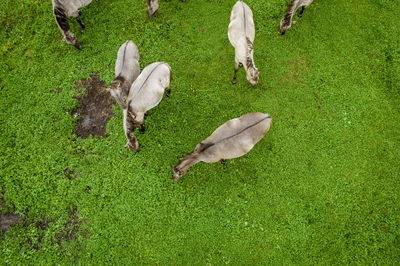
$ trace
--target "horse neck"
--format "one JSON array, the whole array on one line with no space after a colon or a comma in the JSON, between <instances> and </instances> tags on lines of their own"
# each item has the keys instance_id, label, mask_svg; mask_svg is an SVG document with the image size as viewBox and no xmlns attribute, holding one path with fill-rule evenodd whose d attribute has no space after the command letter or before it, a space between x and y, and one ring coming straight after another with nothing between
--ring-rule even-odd
<instances>
[{"instance_id":1,"label":"horse neck","mask_svg":"<svg viewBox=\"0 0 400 266\"><path fill-rule=\"evenodd\" d=\"M301 0L292 0L288 7L284 18L285 22L288 22L288 19L291 22L294 15L298 7L301 2Z\"/></svg>"},{"instance_id":2,"label":"horse neck","mask_svg":"<svg viewBox=\"0 0 400 266\"><path fill-rule=\"evenodd\" d=\"M125 133L129 141L134 141L136 138L133 133L138 126L138 124L136 120L132 117L133 112L131 108L130 104L129 102L126 106L127 108L123 110L124 116L124 125Z\"/></svg>"},{"instance_id":3,"label":"horse neck","mask_svg":"<svg viewBox=\"0 0 400 266\"><path fill-rule=\"evenodd\" d=\"M180 160L178 164L174 167L177 167L175 168L182 172L186 172L188 168L189 168L200 161L198 152L193 151L184 158Z\"/></svg>"},{"instance_id":4,"label":"horse neck","mask_svg":"<svg viewBox=\"0 0 400 266\"><path fill-rule=\"evenodd\" d=\"M250 42L250 40L246 39L246 62L245 67L246 71L250 68L255 68L254 59L253 60L254 50L253 43ZM248 48L250 44L251 48L251 49ZM250 62L250 63L248 66L248 62Z\"/></svg>"},{"instance_id":5,"label":"horse neck","mask_svg":"<svg viewBox=\"0 0 400 266\"><path fill-rule=\"evenodd\" d=\"M248 55L246 59L246 64L244 66L246 70L246 71L251 68L253 68L254 70L255 66L253 57L253 53L252 53L248 54ZM247 60L250 62L250 65L248 65Z\"/></svg>"}]
</instances>

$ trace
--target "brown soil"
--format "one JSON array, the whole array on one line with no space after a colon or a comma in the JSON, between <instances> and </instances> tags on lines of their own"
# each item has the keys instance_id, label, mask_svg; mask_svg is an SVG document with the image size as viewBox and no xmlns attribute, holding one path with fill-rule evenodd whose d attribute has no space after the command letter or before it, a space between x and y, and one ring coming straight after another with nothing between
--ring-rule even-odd
<instances>
[{"instance_id":1,"label":"brown soil","mask_svg":"<svg viewBox=\"0 0 400 266\"><path fill-rule=\"evenodd\" d=\"M78 178L82 175L81 174L80 172L76 173L76 172L72 170L68 167L69 168L64 169L64 173L65 177L66 177L71 180L74 179Z\"/></svg>"},{"instance_id":2,"label":"brown soil","mask_svg":"<svg viewBox=\"0 0 400 266\"><path fill-rule=\"evenodd\" d=\"M27 237L26 242L31 249L40 250L43 239L47 233L47 230L54 221L53 219L49 219L44 216L38 221L31 220L25 216L20 216L12 212L4 213L0 210L0 239L5 236L5 234L11 227L21 223L21 226L26 227L30 226L31 224L35 224L35 226L39 231L39 235L36 237ZM77 212L77 208L75 206L69 214L69 219L52 238L52 244L58 244L59 247L62 248L62 241L69 241L77 239L77 235L78 233L87 238L91 236L84 230L80 230L80 226L83 222L87 224L88 220L82 219L80 214ZM7 207L4 200L4 195L0 200L0 206L9 210L11 209ZM69 174L76 174L68 168L63 171Z\"/></svg>"},{"instance_id":3,"label":"brown soil","mask_svg":"<svg viewBox=\"0 0 400 266\"><path fill-rule=\"evenodd\" d=\"M3 213L0 209L0 231L1 229L2 233L6 233L10 228L11 227L19 223L19 222L22 218L17 214L11 213L12 209L8 208L5 203L4 196L4 190L0 199L0 205L1 207L6 209L10 212L6 213Z\"/></svg>"},{"instance_id":4,"label":"brown soil","mask_svg":"<svg viewBox=\"0 0 400 266\"><path fill-rule=\"evenodd\" d=\"M77 209L75 206L70 214L70 219L65 225L64 223L64 227L63 231L55 234L56 242L59 246L60 247L62 247L62 241L69 241L77 239L77 234L81 224L83 222L87 223L87 221L85 218L84 220L80 219L81 215L77 213ZM87 238L91 237L85 232L82 232L82 235Z\"/></svg>"},{"instance_id":5,"label":"brown soil","mask_svg":"<svg viewBox=\"0 0 400 266\"><path fill-rule=\"evenodd\" d=\"M76 134L80 137L85 138L89 137L90 135L97 136L106 136L106 127L107 123L114 114L112 108L114 100L106 89L106 83L100 79L98 75L93 75L88 79L81 79L76 84L76 88L78 92L82 91L86 88L86 94L82 97L78 97L79 103L79 108L72 114L79 116L78 125L74 132Z\"/></svg>"},{"instance_id":6,"label":"brown soil","mask_svg":"<svg viewBox=\"0 0 400 266\"><path fill-rule=\"evenodd\" d=\"M7 232L10 228L10 227L15 225L22 219L18 214L10 213L4 213L0 211L0 224L1 230L3 233Z\"/></svg>"}]
</instances>

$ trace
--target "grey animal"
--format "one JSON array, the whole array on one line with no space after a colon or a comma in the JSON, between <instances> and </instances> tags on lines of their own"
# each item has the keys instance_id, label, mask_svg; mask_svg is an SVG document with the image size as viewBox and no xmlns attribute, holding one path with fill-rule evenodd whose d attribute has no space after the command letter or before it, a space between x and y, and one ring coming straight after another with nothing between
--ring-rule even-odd
<instances>
[{"instance_id":1,"label":"grey animal","mask_svg":"<svg viewBox=\"0 0 400 266\"><path fill-rule=\"evenodd\" d=\"M163 97L165 88L168 87L167 96L169 96L171 91L170 87L170 83L172 79L172 74L170 66L164 62L156 62L147 66L133 83L130 89L127 101L127 108L123 110L124 114L124 127L127 143L125 147L136 152L140 150L138 141L134 134L135 129L140 125L143 133L145 129L144 124L144 116L146 115L147 111L153 108L159 104Z\"/></svg>"},{"instance_id":2,"label":"grey animal","mask_svg":"<svg viewBox=\"0 0 400 266\"><path fill-rule=\"evenodd\" d=\"M231 13L230 19L230 23L228 29L228 37L230 42L235 49L235 63L234 76L232 82L234 84L236 84L236 76L239 66L244 66L246 73L246 77L253 87L258 83L259 77L259 70L255 66L253 58L254 48L253 44L255 36L255 31L252 11L244 2L238 1L233 7Z\"/></svg>"},{"instance_id":3,"label":"grey animal","mask_svg":"<svg viewBox=\"0 0 400 266\"><path fill-rule=\"evenodd\" d=\"M158 9L159 7L158 0L147 0L147 4L148 14L149 19L152 19L154 15Z\"/></svg>"},{"instance_id":4,"label":"grey animal","mask_svg":"<svg viewBox=\"0 0 400 266\"><path fill-rule=\"evenodd\" d=\"M75 46L79 50L83 49L82 48L77 39L75 35L70 31L70 27L68 22L68 18L72 16L76 18L77 22L80 24L82 33L85 28L85 26L80 18L81 13L78 9L85 6L89 5L93 0L52 0L53 9L53 13L57 24L60 30L64 37L61 41L65 41L68 44Z\"/></svg>"},{"instance_id":5,"label":"grey animal","mask_svg":"<svg viewBox=\"0 0 400 266\"><path fill-rule=\"evenodd\" d=\"M294 21L293 22L293 17L296 12L298 8L302 7L301 11L299 12L298 17L302 17L302 15L306 7L310 5L313 1L314 0L292 0L287 9L285 16L280 22L280 35L284 35L286 31L290 28L292 24L296 24L298 22Z\"/></svg>"},{"instance_id":6,"label":"grey animal","mask_svg":"<svg viewBox=\"0 0 400 266\"><path fill-rule=\"evenodd\" d=\"M129 93L132 83L136 80L140 73L139 58L139 51L136 45L130 40L129 40L122 44L118 51L117 58L115 66L115 79L111 83L109 89L110 93L120 105L121 109L126 109L126 104L125 100Z\"/></svg>"},{"instance_id":7,"label":"grey animal","mask_svg":"<svg viewBox=\"0 0 400 266\"><path fill-rule=\"evenodd\" d=\"M148 15L149 19L152 19L154 15L158 9L159 7L158 0L147 0ZM187 0L182 0L180 1L184 2ZM168 0L164 0L168 2L170 1Z\"/></svg>"},{"instance_id":8,"label":"grey animal","mask_svg":"<svg viewBox=\"0 0 400 266\"><path fill-rule=\"evenodd\" d=\"M222 160L223 163L226 159L236 158L245 155L253 148L256 143L262 139L269 130L272 119L269 115L257 112L258 113L249 113L237 118L230 120L219 127L207 138L201 142L195 147L194 151L188 154L185 158L181 159L177 165L172 165L174 181L177 181L187 172L188 168L201 161L209 163L213 163Z\"/></svg>"}]
</instances>

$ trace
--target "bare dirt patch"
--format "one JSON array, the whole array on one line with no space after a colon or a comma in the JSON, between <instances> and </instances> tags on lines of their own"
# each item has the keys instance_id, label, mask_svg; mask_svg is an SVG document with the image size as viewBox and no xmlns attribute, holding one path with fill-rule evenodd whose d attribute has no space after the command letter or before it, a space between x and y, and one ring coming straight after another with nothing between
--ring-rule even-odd
<instances>
[{"instance_id":1,"label":"bare dirt patch","mask_svg":"<svg viewBox=\"0 0 400 266\"><path fill-rule=\"evenodd\" d=\"M3 209L8 209L8 212L2 212L0 209L0 229L3 234L7 232L12 226L14 226L19 223L22 218L17 214L11 212L10 210L11 209L7 207L4 198L4 192L2 192L3 195L1 196L0 203L0 207L5 208Z\"/></svg>"},{"instance_id":2,"label":"bare dirt patch","mask_svg":"<svg viewBox=\"0 0 400 266\"><path fill-rule=\"evenodd\" d=\"M59 246L61 249L62 245L62 241L67 241L76 240L78 232L82 223L83 222L87 223L88 221L85 219L81 219L81 214L77 213L77 209L75 206L72 211L69 215L69 220L64 225L63 231L60 232L55 234L56 241L55 241ZM84 237L88 238L90 237L88 233L84 231L81 232Z\"/></svg>"},{"instance_id":3,"label":"bare dirt patch","mask_svg":"<svg viewBox=\"0 0 400 266\"><path fill-rule=\"evenodd\" d=\"M39 235L36 240L36 238L32 239L33 238L28 238L27 242L32 249L39 250L41 247L41 245L45 236L46 231L49 226L50 228L50 223L54 222L54 220L50 219L45 218L47 217L42 216L42 220L36 222L35 221L35 226L37 229L41 229L39 231ZM30 224L34 223L33 221L29 221L31 222L27 222L26 226L29 226Z\"/></svg>"},{"instance_id":4,"label":"bare dirt patch","mask_svg":"<svg viewBox=\"0 0 400 266\"><path fill-rule=\"evenodd\" d=\"M106 136L106 127L107 123L114 114L112 108L115 101L114 100L106 89L106 83L100 79L98 75L93 75L88 79L81 79L76 84L76 88L78 92L82 92L86 88L85 95L76 98L79 100L79 106L77 110L72 113L75 116L79 116L78 125L74 132L78 137L86 138L91 135L96 136Z\"/></svg>"},{"instance_id":5,"label":"bare dirt patch","mask_svg":"<svg viewBox=\"0 0 400 266\"><path fill-rule=\"evenodd\" d=\"M37 229L38 235L31 237L26 237L24 243L21 245L28 245L29 248L37 250L41 249L46 235L50 233L48 230L55 221L52 219L42 216L39 220L31 219L25 215L21 216L12 212L13 208L6 207L4 196L0 200L0 206L3 210L6 209L6 212L0 210L0 240L4 237L6 237L6 232L13 226L20 224L21 228L21 232L25 232L26 229L33 224ZM66 223L61 226L56 233L51 236L51 243L60 247L58 248L63 248L62 242L67 241L72 241L78 239L78 234L88 238L90 237L89 233L85 230L80 228L83 223L88 223L88 219L83 219L78 212L77 207L73 207L69 214L69 218ZM66 172L75 174L68 167ZM19 235L24 238L23 234Z\"/></svg>"},{"instance_id":6,"label":"bare dirt patch","mask_svg":"<svg viewBox=\"0 0 400 266\"><path fill-rule=\"evenodd\" d=\"M4 213L0 211L0 223L1 231L4 233L8 231L11 227L19 223L19 222L22 218L17 214L11 213Z\"/></svg>"},{"instance_id":7,"label":"bare dirt patch","mask_svg":"<svg viewBox=\"0 0 400 266\"><path fill-rule=\"evenodd\" d=\"M72 171L68 166L65 170L64 168L64 173L65 177L69 179L70 180L72 180L80 177L81 175L81 173L80 172L76 173L73 169Z\"/></svg>"}]
</instances>

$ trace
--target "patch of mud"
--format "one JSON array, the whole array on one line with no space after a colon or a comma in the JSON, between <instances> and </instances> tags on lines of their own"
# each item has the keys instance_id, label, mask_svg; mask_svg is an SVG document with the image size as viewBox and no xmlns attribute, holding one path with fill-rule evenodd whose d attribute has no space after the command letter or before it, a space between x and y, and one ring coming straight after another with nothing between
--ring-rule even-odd
<instances>
[{"instance_id":1,"label":"patch of mud","mask_svg":"<svg viewBox=\"0 0 400 266\"><path fill-rule=\"evenodd\" d=\"M74 207L72 212L70 213L68 222L64 224L64 228L63 231L55 234L56 242L59 246L61 249L62 245L62 241L69 241L77 239L77 234L81 224L84 222L86 223L88 221L85 219L81 219L81 214L77 213L77 209L78 208ZM87 238L89 238L89 234L85 232L82 232L82 235Z\"/></svg>"},{"instance_id":2,"label":"patch of mud","mask_svg":"<svg viewBox=\"0 0 400 266\"><path fill-rule=\"evenodd\" d=\"M1 226L0 239L6 236L6 232L13 226L20 224L23 230L32 225L38 229L38 235L33 237L26 237L24 243L20 245L28 245L32 249L38 250L41 249L45 236L50 233L49 229L54 221L55 220L42 216L40 220L34 220L25 215L23 216L9 212L5 213L0 210L0 228ZM76 240L79 234L89 239L90 236L88 232L79 228L83 223L87 223L88 219L83 219L77 211L77 207L73 207L73 210L69 214L69 218L66 223L61 226L56 233L51 236L51 244L60 246L58 247L63 249L62 242L65 241L69 241ZM0 199L0 206L9 210L5 204L4 197Z\"/></svg>"},{"instance_id":3,"label":"patch of mud","mask_svg":"<svg viewBox=\"0 0 400 266\"><path fill-rule=\"evenodd\" d=\"M46 229L50 226L49 224L55 221L51 219L47 219L47 218L43 216L41 220L42 221L38 221L35 223L35 227L40 230L39 236L37 237L36 241L32 241L32 239L30 238L28 238L27 242L33 249L38 250L40 249L40 245L43 241L43 239L45 235ZM29 222L28 225L32 223L33 222Z\"/></svg>"},{"instance_id":4,"label":"patch of mud","mask_svg":"<svg viewBox=\"0 0 400 266\"><path fill-rule=\"evenodd\" d=\"M11 227L17 225L20 221L23 218L16 214L15 214L10 211L8 213L2 212L0 209L0 229L3 234L7 232ZM3 208L10 210L6 205L4 197L4 192L2 192L2 194L0 202L0 206Z\"/></svg>"},{"instance_id":5,"label":"patch of mud","mask_svg":"<svg viewBox=\"0 0 400 266\"><path fill-rule=\"evenodd\" d=\"M78 109L72 113L75 116L79 116L78 125L74 132L78 137L86 138L91 135L96 136L106 136L106 126L108 122L114 114L112 108L115 101L107 90L105 82L100 79L98 75L93 75L88 79L81 79L76 84L76 88L78 92L86 90L85 95L78 97L79 103Z\"/></svg>"},{"instance_id":6,"label":"patch of mud","mask_svg":"<svg viewBox=\"0 0 400 266\"><path fill-rule=\"evenodd\" d=\"M87 238L90 237L88 233L84 231L80 230L80 226L84 221L86 224L87 220L86 219L82 219L80 214L77 213L77 209L75 206L72 211L69 215L69 219L60 229L60 230L51 237L51 244L60 246L58 247L63 249L62 242L65 241L69 241L76 240L78 233L82 235ZM48 229L54 221L53 219L49 219L43 216L40 221L35 222L31 221L25 223L24 226L28 226L33 223L38 230L39 235L36 237L28 238L26 242L31 248L37 250L41 249L42 242L46 234L49 234Z\"/></svg>"},{"instance_id":7,"label":"patch of mud","mask_svg":"<svg viewBox=\"0 0 400 266\"><path fill-rule=\"evenodd\" d=\"M0 212L0 224L1 230L4 234L5 233L13 226L14 226L19 223L19 222L22 218L17 214L11 213L3 213L1 210Z\"/></svg>"},{"instance_id":8,"label":"patch of mud","mask_svg":"<svg viewBox=\"0 0 400 266\"><path fill-rule=\"evenodd\" d=\"M64 173L65 177L66 177L70 180L78 178L82 175L81 174L80 172L76 173L76 172L72 170L68 167L69 168L64 169Z\"/></svg>"}]
</instances>

